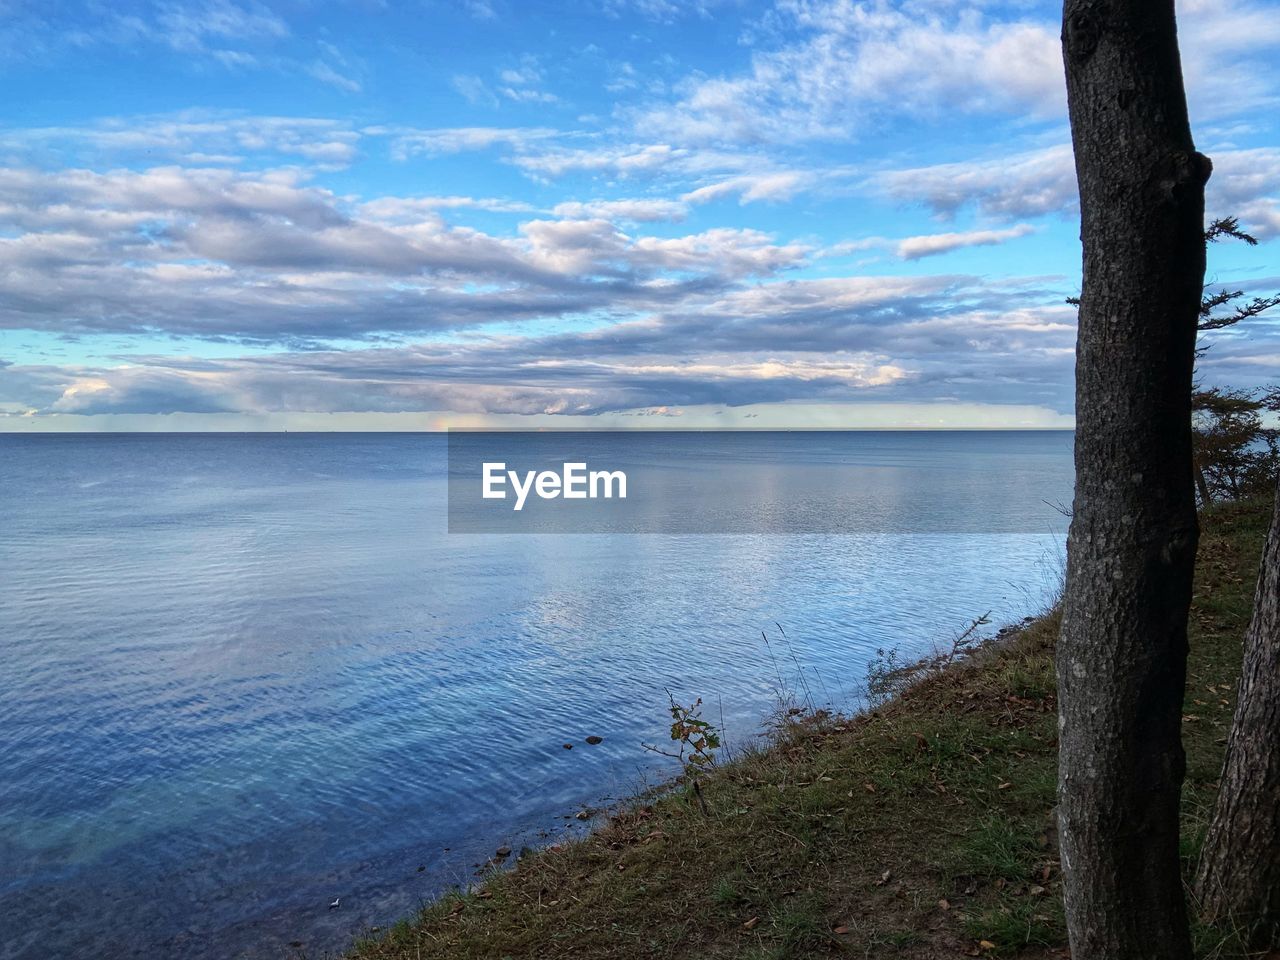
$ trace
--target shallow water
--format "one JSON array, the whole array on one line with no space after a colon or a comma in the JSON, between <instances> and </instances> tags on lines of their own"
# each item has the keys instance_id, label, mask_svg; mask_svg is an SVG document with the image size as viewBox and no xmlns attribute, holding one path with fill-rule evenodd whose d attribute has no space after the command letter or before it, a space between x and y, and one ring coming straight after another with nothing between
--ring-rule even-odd
<instances>
[{"instance_id":1,"label":"shallow water","mask_svg":"<svg viewBox=\"0 0 1280 960\"><path fill-rule=\"evenodd\" d=\"M662 774L667 764L639 747L665 735L666 688L686 701L701 696L735 741L752 735L782 684L817 701L856 706L877 648L922 651L990 608L997 623L1039 609L1057 579L1064 518L1047 503L1070 500L1071 436L1063 433L797 434L771 451L793 467L821 448L821 470L839 470L840 483L910 490L919 532L848 535L463 535L446 533L444 439L437 435L0 435L0 957L275 957L300 941L310 956L341 948L361 929L394 921L449 883L465 883L497 845L535 843L581 826L570 814ZM930 497L960 483L992 490L985 511L1021 513L1020 533L952 532L946 496ZM689 462L672 452L671 471Z\"/></svg>"}]
</instances>

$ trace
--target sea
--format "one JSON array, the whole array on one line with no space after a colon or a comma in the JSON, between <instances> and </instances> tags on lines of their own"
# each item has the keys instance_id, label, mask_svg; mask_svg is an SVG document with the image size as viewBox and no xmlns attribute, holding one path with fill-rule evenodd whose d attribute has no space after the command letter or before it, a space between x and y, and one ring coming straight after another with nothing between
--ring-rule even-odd
<instances>
[{"instance_id":1,"label":"sea","mask_svg":"<svg viewBox=\"0 0 1280 960\"><path fill-rule=\"evenodd\" d=\"M650 476L679 477L684 517L707 514L748 489L762 515L789 517L801 490L808 515L839 516L840 525L733 522L588 532L449 532L449 446L443 434L0 434L0 956L6 960L325 957L491 869L496 849L555 844L590 828L592 816L677 772L665 750L671 700L693 704L725 735L724 753L751 743L779 706L864 707L869 664L922 656L986 615L985 634L1044 610L1058 591L1073 473L1070 432L940 432L650 433L628 441ZM734 482L699 488L716 471Z\"/></svg>"}]
</instances>

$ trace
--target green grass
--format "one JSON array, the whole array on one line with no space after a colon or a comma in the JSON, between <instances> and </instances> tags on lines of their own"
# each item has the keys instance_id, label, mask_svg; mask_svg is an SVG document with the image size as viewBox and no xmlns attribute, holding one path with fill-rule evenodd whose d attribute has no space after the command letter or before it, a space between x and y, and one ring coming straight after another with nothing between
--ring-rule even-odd
<instances>
[{"instance_id":1,"label":"green grass","mask_svg":"<svg viewBox=\"0 0 1280 960\"><path fill-rule=\"evenodd\" d=\"M1056 773L1056 705L1052 655L1059 622L1052 613L1026 627L1012 640L917 684L874 712L850 719L821 713L792 719L765 747L745 752L701 779L706 812L681 789L616 810L598 830L583 841L522 856L514 869L494 873L476 890L444 897L413 920L355 946L353 960L417 960L421 958L748 958L1000 956L1062 956L1065 941L1053 808ZM1184 852L1191 863L1206 827L1234 702L1234 688L1269 504L1220 507L1205 519L1197 574L1184 736L1189 760L1184 805ZM1196 928L1198 957L1245 957L1229 931Z\"/></svg>"}]
</instances>

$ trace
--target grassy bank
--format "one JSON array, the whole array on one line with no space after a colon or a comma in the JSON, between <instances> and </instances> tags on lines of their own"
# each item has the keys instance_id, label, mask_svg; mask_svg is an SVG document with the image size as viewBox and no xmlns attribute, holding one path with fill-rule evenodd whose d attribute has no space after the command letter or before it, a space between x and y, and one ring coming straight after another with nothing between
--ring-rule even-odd
<instances>
[{"instance_id":1,"label":"grassy bank","mask_svg":"<svg viewBox=\"0 0 1280 960\"><path fill-rule=\"evenodd\" d=\"M1061 956L1064 941L1059 870L1051 812L1055 791L1056 711L1052 656L1058 621L1051 615L1027 626L1015 638L916 684L877 712L857 717L807 716L785 725L772 742L702 777L701 801L684 789L616 813L595 834L578 843L527 855L510 871L496 873L473 894L450 895L384 936L358 945L352 956L364 960L421 958L547 958L903 956L990 955ZM1269 516L1269 503L1223 507L1205 519L1199 560L1184 731L1189 761L1184 808L1185 857L1194 857L1213 797L1239 669L1240 642L1250 611L1257 561ZM1197 929L1198 951L1204 957L1244 956L1222 931Z\"/></svg>"}]
</instances>

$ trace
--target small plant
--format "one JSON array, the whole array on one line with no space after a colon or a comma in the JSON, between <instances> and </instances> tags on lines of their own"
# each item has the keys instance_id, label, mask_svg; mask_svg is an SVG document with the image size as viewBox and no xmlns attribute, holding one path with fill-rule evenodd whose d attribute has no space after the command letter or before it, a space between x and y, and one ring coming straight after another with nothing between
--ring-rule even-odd
<instances>
[{"instance_id":1,"label":"small plant","mask_svg":"<svg viewBox=\"0 0 1280 960\"><path fill-rule=\"evenodd\" d=\"M949 642L949 647L943 646L935 647L935 652L914 662L903 662L898 647L877 649L877 657L869 661L866 681L868 700L873 709L877 709L900 694L915 682L972 654L984 642L978 630L990 623L990 611L975 619Z\"/></svg>"},{"instance_id":2,"label":"small plant","mask_svg":"<svg viewBox=\"0 0 1280 960\"><path fill-rule=\"evenodd\" d=\"M646 749L677 760L682 766L686 775L698 773L715 764L715 752L721 745L720 733L717 728L701 716L702 701L699 697L690 706L681 705L668 690L670 704L669 711L673 721L670 728L670 739L676 746L675 750L666 750L654 745L644 744Z\"/></svg>"},{"instance_id":3,"label":"small plant","mask_svg":"<svg viewBox=\"0 0 1280 960\"><path fill-rule=\"evenodd\" d=\"M868 700L872 707L877 709L893 698L900 690L902 677L906 666L901 658L899 647L878 648L874 659L868 661L866 683L868 695Z\"/></svg>"},{"instance_id":4,"label":"small plant","mask_svg":"<svg viewBox=\"0 0 1280 960\"><path fill-rule=\"evenodd\" d=\"M814 711L817 708L802 665L782 625L775 621L782 642L786 648L786 654L795 668L794 684L784 676L766 630L761 632L764 645L773 664L776 680L775 696L778 704L778 711L785 719ZM815 673L815 677L821 684L821 678Z\"/></svg>"}]
</instances>

